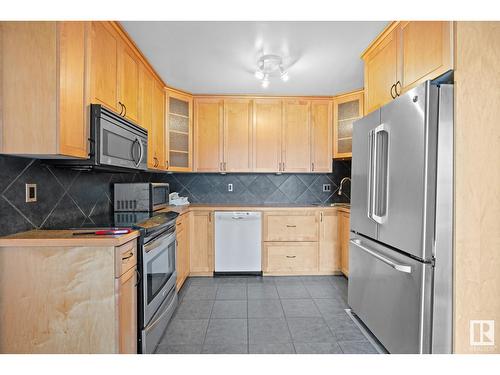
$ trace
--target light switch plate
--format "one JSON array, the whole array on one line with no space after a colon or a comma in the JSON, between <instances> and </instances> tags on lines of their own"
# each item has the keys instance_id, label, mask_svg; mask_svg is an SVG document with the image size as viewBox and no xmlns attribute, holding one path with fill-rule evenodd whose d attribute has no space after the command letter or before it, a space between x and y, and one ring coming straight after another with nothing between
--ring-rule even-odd
<instances>
[{"instance_id":1,"label":"light switch plate","mask_svg":"<svg viewBox=\"0 0 500 375\"><path fill-rule=\"evenodd\" d=\"M323 192L331 192L331 184L323 184Z\"/></svg>"},{"instance_id":2,"label":"light switch plate","mask_svg":"<svg viewBox=\"0 0 500 375\"><path fill-rule=\"evenodd\" d=\"M233 185L234 184L230 183L226 186L228 186L228 192L232 192L233 190Z\"/></svg>"},{"instance_id":3,"label":"light switch plate","mask_svg":"<svg viewBox=\"0 0 500 375\"><path fill-rule=\"evenodd\" d=\"M37 185L35 184L25 184L26 194L25 202L30 203L36 202L37 200Z\"/></svg>"}]
</instances>

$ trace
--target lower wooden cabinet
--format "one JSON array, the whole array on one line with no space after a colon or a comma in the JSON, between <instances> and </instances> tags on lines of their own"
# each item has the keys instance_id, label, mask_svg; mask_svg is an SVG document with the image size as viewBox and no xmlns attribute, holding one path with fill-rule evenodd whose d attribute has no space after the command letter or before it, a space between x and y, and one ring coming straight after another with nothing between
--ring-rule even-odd
<instances>
[{"instance_id":1,"label":"lower wooden cabinet","mask_svg":"<svg viewBox=\"0 0 500 375\"><path fill-rule=\"evenodd\" d=\"M190 275L197 276L212 276L214 271L214 236L213 213L212 211L192 211L190 238L190 248L189 255Z\"/></svg>"},{"instance_id":2,"label":"lower wooden cabinet","mask_svg":"<svg viewBox=\"0 0 500 375\"><path fill-rule=\"evenodd\" d=\"M318 242L264 242L263 247L263 272L267 273L287 275L300 274L317 273L318 269Z\"/></svg>"},{"instance_id":3,"label":"lower wooden cabinet","mask_svg":"<svg viewBox=\"0 0 500 375\"><path fill-rule=\"evenodd\" d=\"M186 213L178 217L176 225L177 248L176 259L176 263L177 277L176 286L177 290L180 290L186 279L189 275L190 270L189 237L189 231L190 227L189 223L191 215L190 213Z\"/></svg>"},{"instance_id":4,"label":"lower wooden cabinet","mask_svg":"<svg viewBox=\"0 0 500 375\"><path fill-rule=\"evenodd\" d=\"M349 273L349 249L350 227L350 214L346 212L340 211L339 215L338 236L340 241L341 265L341 272L347 277Z\"/></svg>"},{"instance_id":5,"label":"lower wooden cabinet","mask_svg":"<svg viewBox=\"0 0 500 375\"><path fill-rule=\"evenodd\" d=\"M320 217L319 230L320 234L319 243L319 272L332 273L340 271L341 258L340 253L340 246L338 224L339 226L339 212L336 210L326 210L320 212Z\"/></svg>"},{"instance_id":6,"label":"lower wooden cabinet","mask_svg":"<svg viewBox=\"0 0 500 375\"><path fill-rule=\"evenodd\" d=\"M318 241L317 211L298 211L288 210L286 211L266 212L263 216L263 235L264 241Z\"/></svg>"},{"instance_id":7,"label":"lower wooden cabinet","mask_svg":"<svg viewBox=\"0 0 500 375\"><path fill-rule=\"evenodd\" d=\"M137 353L137 267L134 266L117 279L117 290L119 335L119 353Z\"/></svg>"}]
</instances>

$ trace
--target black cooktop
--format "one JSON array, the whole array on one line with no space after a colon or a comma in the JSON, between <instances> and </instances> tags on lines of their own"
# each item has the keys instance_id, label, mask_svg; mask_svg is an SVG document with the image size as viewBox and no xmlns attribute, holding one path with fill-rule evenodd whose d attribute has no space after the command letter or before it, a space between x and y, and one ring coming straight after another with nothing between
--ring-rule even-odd
<instances>
[{"instance_id":1,"label":"black cooktop","mask_svg":"<svg viewBox=\"0 0 500 375\"><path fill-rule=\"evenodd\" d=\"M175 221L178 215L178 213L171 211L166 212L112 212L109 214L100 215L89 218L82 222L80 220L76 221L67 221L63 224L59 224L44 228L46 229L78 229L127 228L139 229L147 233L155 231L165 227L175 225Z\"/></svg>"}]
</instances>

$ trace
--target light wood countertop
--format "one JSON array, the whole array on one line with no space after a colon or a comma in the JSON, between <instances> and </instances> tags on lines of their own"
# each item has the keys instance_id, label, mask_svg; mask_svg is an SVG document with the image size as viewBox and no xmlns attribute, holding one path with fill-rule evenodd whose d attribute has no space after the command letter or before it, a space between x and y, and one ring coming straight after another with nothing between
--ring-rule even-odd
<instances>
[{"instance_id":1,"label":"light wood countertop","mask_svg":"<svg viewBox=\"0 0 500 375\"><path fill-rule=\"evenodd\" d=\"M110 235L94 235L74 236L73 233L82 231L85 232L89 229L83 229L81 230L33 230L19 233L3 237L0 237L0 247L6 247L10 246L21 247L27 246L36 247L50 246L91 247L110 247L119 246L128 242L140 236L139 231L133 231L127 234L114 236Z\"/></svg>"},{"instance_id":2,"label":"light wood countertop","mask_svg":"<svg viewBox=\"0 0 500 375\"><path fill-rule=\"evenodd\" d=\"M244 206L235 204L191 204L187 205L181 206L170 205L159 211L161 212L172 211L177 212L181 215L188 212L195 211L270 211L293 210L336 210L350 213L350 207L345 206L317 205L292 205L286 204L282 205L278 204L267 205L263 204L249 205Z\"/></svg>"}]
</instances>

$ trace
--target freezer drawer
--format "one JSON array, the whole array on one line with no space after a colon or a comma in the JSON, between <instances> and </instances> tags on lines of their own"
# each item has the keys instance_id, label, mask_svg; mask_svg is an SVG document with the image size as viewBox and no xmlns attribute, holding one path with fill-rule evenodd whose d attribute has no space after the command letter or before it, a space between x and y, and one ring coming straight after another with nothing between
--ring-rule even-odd
<instances>
[{"instance_id":1,"label":"freezer drawer","mask_svg":"<svg viewBox=\"0 0 500 375\"><path fill-rule=\"evenodd\" d=\"M432 266L426 263L422 263L362 237L351 236L350 245L350 271L348 295L348 302L352 309L390 353L429 353L431 331L429 322L430 314L430 289L432 281Z\"/></svg>"}]
</instances>

